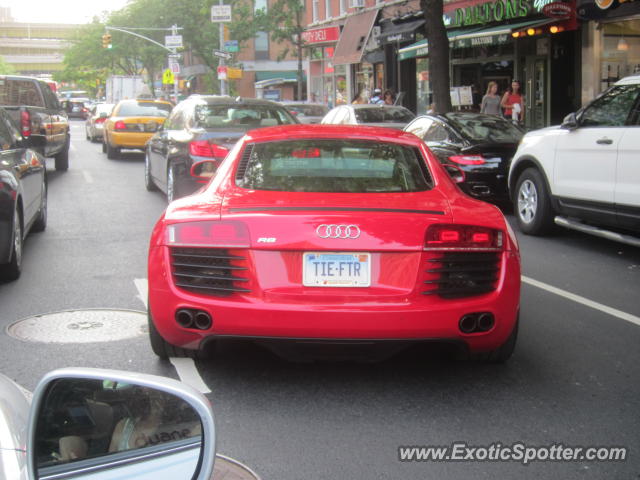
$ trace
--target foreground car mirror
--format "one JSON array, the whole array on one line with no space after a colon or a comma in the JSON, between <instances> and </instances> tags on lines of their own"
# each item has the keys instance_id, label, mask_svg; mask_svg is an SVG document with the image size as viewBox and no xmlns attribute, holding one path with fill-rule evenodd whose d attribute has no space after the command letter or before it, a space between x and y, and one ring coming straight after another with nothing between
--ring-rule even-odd
<instances>
[{"instance_id":1,"label":"foreground car mirror","mask_svg":"<svg viewBox=\"0 0 640 480\"><path fill-rule=\"evenodd\" d=\"M445 163L447 164L443 164L444 170L445 169L455 183L463 183L466 178L464 171L458 166L450 163Z\"/></svg>"},{"instance_id":2,"label":"foreground car mirror","mask_svg":"<svg viewBox=\"0 0 640 480\"><path fill-rule=\"evenodd\" d=\"M215 430L212 411L208 400L193 388L175 380L162 377L117 371L82 368L68 368L49 373L39 383L34 393L29 422L27 454L29 480L61 478L109 478L148 479L157 478L160 471L162 478L208 480L212 475L215 456Z\"/></svg>"},{"instance_id":3,"label":"foreground car mirror","mask_svg":"<svg viewBox=\"0 0 640 480\"><path fill-rule=\"evenodd\" d=\"M199 183L208 183L210 179L214 176L217 170L219 163L215 161L209 160L203 160L193 164L190 171L191 176L195 178Z\"/></svg>"},{"instance_id":4,"label":"foreground car mirror","mask_svg":"<svg viewBox=\"0 0 640 480\"><path fill-rule=\"evenodd\" d=\"M578 122L576 114L572 112L565 117L561 125L561 128L569 130L573 130L577 128L578 128Z\"/></svg>"}]
</instances>

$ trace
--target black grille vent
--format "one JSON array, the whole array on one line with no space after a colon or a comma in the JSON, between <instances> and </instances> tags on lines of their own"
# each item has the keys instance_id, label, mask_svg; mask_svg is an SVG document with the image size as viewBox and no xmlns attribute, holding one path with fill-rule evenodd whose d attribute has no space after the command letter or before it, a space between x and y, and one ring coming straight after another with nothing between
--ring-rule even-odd
<instances>
[{"instance_id":1,"label":"black grille vent","mask_svg":"<svg viewBox=\"0 0 640 480\"><path fill-rule=\"evenodd\" d=\"M248 144L243 152L242 157L237 169L235 179L236 177L236 183L238 186L242 186L244 182L244 179L248 165L250 159L253 152L254 144Z\"/></svg>"},{"instance_id":2,"label":"black grille vent","mask_svg":"<svg viewBox=\"0 0 640 480\"><path fill-rule=\"evenodd\" d=\"M237 273L247 269L246 266L236 265L246 259L241 256L230 255L227 249L174 247L171 250L171 259L174 285L182 289L201 294L217 296L228 296L236 292L249 292L250 290L237 286L238 282L248 282L247 278L239 277ZM232 261L236 264L231 266Z\"/></svg>"},{"instance_id":3,"label":"black grille vent","mask_svg":"<svg viewBox=\"0 0 640 480\"><path fill-rule=\"evenodd\" d=\"M440 257L427 260L434 266L426 271L437 278L426 280L425 284L437 287L422 293L426 295L438 295L444 298L456 298L484 294L495 290L495 284L499 276L500 264L500 254L492 252L473 253L458 252L454 253L445 253Z\"/></svg>"}]
</instances>

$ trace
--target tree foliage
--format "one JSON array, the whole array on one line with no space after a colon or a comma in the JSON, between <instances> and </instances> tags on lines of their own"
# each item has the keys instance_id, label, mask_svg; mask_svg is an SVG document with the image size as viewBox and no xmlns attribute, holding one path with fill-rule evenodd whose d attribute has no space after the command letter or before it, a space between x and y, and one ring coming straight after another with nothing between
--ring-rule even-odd
<instances>
[{"instance_id":1,"label":"tree foliage","mask_svg":"<svg viewBox=\"0 0 640 480\"><path fill-rule=\"evenodd\" d=\"M2 56L0 56L0 74L5 75L14 74L15 70L11 65L7 64Z\"/></svg>"},{"instance_id":2,"label":"tree foliage","mask_svg":"<svg viewBox=\"0 0 640 480\"><path fill-rule=\"evenodd\" d=\"M421 8L424 13L426 33L426 37L428 42L429 56L429 76L433 91L433 101L435 113L445 113L452 110L450 91L449 58L449 43L443 19L443 0L420 0Z\"/></svg>"}]
</instances>

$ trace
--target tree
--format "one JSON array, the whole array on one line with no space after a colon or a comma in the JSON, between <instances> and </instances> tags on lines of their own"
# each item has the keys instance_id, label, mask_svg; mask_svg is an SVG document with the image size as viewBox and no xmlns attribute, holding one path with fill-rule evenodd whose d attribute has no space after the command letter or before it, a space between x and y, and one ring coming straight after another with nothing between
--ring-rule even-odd
<instances>
[{"instance_id":1,"label":"tree","mask_svg":"<svg viewBox=\"0 0 640 480\"><path fill-rule=\"evenodd\" d=\"M5 62L4 58L0 55L0 74L5 75L15 74L15 70L12 66Z\"/></svg>"},{"instance_id":2,"label":"tree","mask_svg":"<svg viewBox=\"0 0 640 480\"><path fill-rule=\"evenodd\" d=\"M429 54L429 77L432 85L434 109L436 113L445 113L452 110L450 91L449 58L449 42L443 20L443 0L420 0L421 7L426 22L425 25Z\"/></svg>"},{"instance_id":3,"label":"tree","mask_svg":"<svg viewBox=\"0 0 640 480\"><path fill-rule=\"evenodd\" d=\"M303 96L303 52L306 45L302 34L305 30L304 15L305 8L304 1L300 0L277 0L270 5L268 13L263 10L256 12L256 20L263 29L271 32L271 39L277 43L288 42L292 45L295 52L294 54L297 60L297 96L298 100L302 100ZM291 52L287 46L279 56L278 61L284 58Z\"/></svg>"}]
</instances>

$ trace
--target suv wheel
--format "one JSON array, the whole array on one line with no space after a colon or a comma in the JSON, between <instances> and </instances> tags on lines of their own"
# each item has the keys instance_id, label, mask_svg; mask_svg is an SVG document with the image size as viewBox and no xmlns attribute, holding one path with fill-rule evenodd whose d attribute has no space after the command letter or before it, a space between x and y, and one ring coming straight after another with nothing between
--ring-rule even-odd
<instances>
[{"instance_id":1,"label":"suv wheel","mask_svg":"<svg viewBox=\"0 0 640 480\"><path fill-rule=\"evenodd\" d=\"M111 146L107 141L106 143L106 148L107 158L110 159L116 159L118 158L120 153L120 149L119 148L111 147Z\"/></svg>"},{"instance_id":2,"label":"suv wheel","mask_svg":"<svg viewBox=\"0 0 640 480\"><path fill-rule=\"evenodd\" d=\"M5 280L16 280L21 274L23 239L22 226L19 211L17 207L14 211L13 232L11 250L11 261L7 264L0 266L0 276Z\"/></svg>"},{"instance_id":3,"label":"suv wheel","mask_svg":"<svg viewBox=\"0 0 640 480\"><path fill-rule=\"evenodd\" d=\"M540 172L534 168L528 168L522 172L516 184L516 188L514 200L514 209L519 227L523 233L531 235L541 235L549 232L553 227L553 219L554 213L544 180Z\"/></svg>"},{"instance_id":4,"label":"suv wheel","mask_svg":"<svg viewBox=\"0 0 640 480\"><path fill-rule=\"evenodd\" d=\"M150 170L150 162L149 153L147 149L145 152L145 168L144 172L145 186L148 191L153 191L157 190L157 188L153 181Z\"/></svg>"},{"instance_id":5,"label":"suv wheel","mask_svg":"<svg viewBox=\"0 0 640 480\"><path fill-rule=\"evenodd\" d=\"M66 141L64 146L62 150L54 157L55 161L55 169L58 171L64 171L68 170L69 158L70 139L70 135L67 135Z\"/></svg>"}]
</instances>

